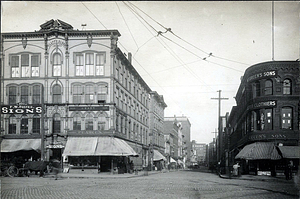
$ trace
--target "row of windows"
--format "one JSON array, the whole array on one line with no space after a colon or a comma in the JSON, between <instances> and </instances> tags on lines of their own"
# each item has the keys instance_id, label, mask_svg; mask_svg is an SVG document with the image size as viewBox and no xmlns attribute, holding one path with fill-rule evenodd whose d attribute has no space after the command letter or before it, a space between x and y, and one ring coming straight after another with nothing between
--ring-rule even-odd
<instances>
[{"instance_id":1,"label":"row of windows","mask_svg":"<svg viewBox=\"0 0 300 199\"><path fill-rule=\"evenodd\" d=\"M105 53L101 52L101 53L74 53L75 59L75 76L103 76L104 74L105 64L106 60L105 59ZM31 54L27 53L29 54L10 55L10 61L9 63L11 67L11 77L15 78L16 77L40 77L40 54ZM62 55L58 52L53 54L51 61L53 70L52 75L57 77L62 76L62 70L63 60Z\"/></svg>"},{"instance_id":2,"label":"row of windows","mask_svg":"<svg viewBox=\"0 0 300 199\"><path fill-rule=\"evenodd\" d=\"M268 95L273 95L273 84L272 80L266 80L264 84L264 89L262 93L261 85L259 81L256 81L256 82L252 84L252 94L253 98L257 98L255 97L261 96L261 94ZM291 95L292 93L292 81L289 79L284 79L283 83L282 84L283 88L282 93L285 95Z\"/></svg>"},{"instance_id":3,"label":"row of windows","mask_svg":"<svg viewBox=\"0 0 300 199\"><path fill-rule=\"evenodd\" d=\"M93 84L76 84L72 85L72 89L71 93L72 95L73 103L96 103L100 100L107 101L108 89L108 85L103 83L101 84ZM15 86L10 85L8 88L8 104L16 104L20 102L27 104L41 104L41 99L42 87L39 85L35 85L31 86L27 85ZM55 84L52 88L52 103L62 103L62 89L59 84ZM20 93L20 98L17 97Z\"/></svg>"},{"instance_id":4,"label":"row of windows","mask_svg":"<svg viewBox=\"0 0 300 199\"><path fill-rule=\"evenodd\" d=\"M264 130L273 130L274 128L273 124L274 118L273 109L263 109L259 110L256 110L252 111L248 114L247 121L248 122L245 122L246 129L242 129L242 131L247 132L249 132L257 130L263 131ZM289 107L283 107L281 110L280 124L280 128L283 129L292 129L293 127L293 109Z\"/></svg>"},{"instance_id":5,"label":"row of windows","mask_svg":"<svg viewBox=\"0 0 300 199\"><path fill-rule=\"evenodd\" d=\"M11 134L16 134L17 132L17 128L19 128L20 135L21 134L30 134L28 133L36 134L40 134L40 116L35 116L31 119L29 119L27 115L22 116L20 119L16 119L18 118L14 115L11 115L9 119L9 129L8 133ZM32 121L29 126L29 120L33 120Z\"/></svg>"}]
</instances>

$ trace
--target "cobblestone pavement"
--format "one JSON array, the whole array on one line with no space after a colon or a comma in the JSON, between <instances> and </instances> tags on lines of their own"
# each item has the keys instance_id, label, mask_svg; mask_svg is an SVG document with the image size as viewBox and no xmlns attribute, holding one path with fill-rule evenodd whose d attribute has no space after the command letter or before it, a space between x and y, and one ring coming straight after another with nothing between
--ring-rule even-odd
<instances>
[{"instance_id":1,"label":"cobblestone pavement","mask_svg":"<svg viewBox=\"0 0 300 199\"><path fill-rule=\"evenodd\" d=\"M273 180L264 181L260 180L252 180L224 179L214 174L189 171L178 171L176 172L159 173L147 176L141 176L129 178L59 178L57 181L52 178L40 178L36 176L28 178L26 177L18 177L14 178L4 177L1 178L1 185L2 199L92 199L107 198L111 199L144 198L142 199L153 198L157 199L164 198L190 198L194 199L201 198L223 198L247 198L252 199L256 198L263 199L265 198L270 199L278 198L282 199L289 198L298 198L298 191L293 181Z\"/></svg>"}]
</instances>

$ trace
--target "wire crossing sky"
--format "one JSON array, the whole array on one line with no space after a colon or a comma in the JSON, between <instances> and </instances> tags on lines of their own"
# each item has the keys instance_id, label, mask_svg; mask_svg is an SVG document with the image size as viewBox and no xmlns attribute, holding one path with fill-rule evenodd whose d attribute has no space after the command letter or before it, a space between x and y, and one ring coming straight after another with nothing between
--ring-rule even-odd
<instances>
[{"instance_id":1,"label":"wire crossing sky","mask_svg":"<svg viewBox=\"0 0 300 199\"><path fill-rule=\"evenodd\" d=\"M51 19L59 19L72 25L75 29L84 30L117 29L122 35L118 41L118 47L125 53L131 52L133 56L133 65L151 89L164 96L164 100L168 106L165 110L165 116L184 115L188 117L192 125L191 132L191 137L199 142L206 143L211 142L214 136L212 132L218 127L218 104L210 99L219 96L217 91L222 90L222 96L230 99L222 102L221 115L225 115L235 104L235 96L245 70L252 65L272 60L273 56L275 61L299 59L299 43L300 39L299 28L300 21L299 17L300 3L296 1L275 1L273 10L271 1L132 1L93 1L78 2L74 1L1 1L1 32L29 32L40 30L40 25Z\"/></svg>"}]
</instances>

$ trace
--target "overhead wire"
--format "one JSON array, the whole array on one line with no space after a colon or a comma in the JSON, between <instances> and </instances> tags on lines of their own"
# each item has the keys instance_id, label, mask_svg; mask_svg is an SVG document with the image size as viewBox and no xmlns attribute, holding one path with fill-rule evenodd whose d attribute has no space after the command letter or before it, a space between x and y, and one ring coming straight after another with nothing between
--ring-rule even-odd
<instances>
[{"instance_id":1,"label":"overhead wire","mask_svg":"<svg viewBox=\"0 0 300 199\"><path fill-rule=\"evenodd\" d=\"M135 5L133 3L129 2L130 4L139 10L151 19L156 23L162 27L167 31L163 32L164 33L170 32L172 34L176 37L188 44L192 46L202 52L212 57L213 57L224 60L236 63L246 65L250 65L248 64L236 61L229 59L224 58L219 56L214 55L213 53L209 53L203 50L189 42L185 40L176 34L170 29L172 28L168 28L163 25L156 20L154 19L149 15Z\"/></svg>"},{"instance_id":2,"label":"overhead wire","mask_svg":"<svg viewBox=\"0 0 300 199\"><path fill-rule=\"evenodd\" d=\"M82 2L82 3L86 8L96 19L105 29L107 29L105 25L99 20L87 6Z\"/></svg>"},{"instance_id":3,"label":"overhead wire","mask_svg":"<svg viewBox=\"0 0 300 199\"><path fill-rule=\"evenodd\" d=\"M138 49L139 47L130 29L121 11L119 6L118 5L116 1L115 4L116 4L120 14L121 15L123 20L127 27L129 31L131 36L135 43Z\"/></svg>"}]
</instances>

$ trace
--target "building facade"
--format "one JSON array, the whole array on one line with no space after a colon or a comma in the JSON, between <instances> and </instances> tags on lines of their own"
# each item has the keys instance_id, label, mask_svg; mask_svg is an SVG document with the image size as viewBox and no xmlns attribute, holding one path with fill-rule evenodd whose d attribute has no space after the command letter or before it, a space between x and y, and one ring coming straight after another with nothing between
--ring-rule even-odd
<instances>
[{"instance_id":1,"label":"building facade","mask_svg":"<svg viewBox=\"0 0 300 199\"><path fill-rule=\"evenodd\" d=\"M67 165L89 165L94 166L100 164L102 170L110 170L120 162L124 165L133 160L136 167L148 166L149 148L150 140L149 136L150 128L149 123L150 97L151 90L131 64L131 54L126 55L118 48L117 43L120 33L116 30L74 30L72 26L60 20L50 20L40 26L40 30L31 32L2 33L1 47L1 135L3 140L1 146L3 150L6 146L7 152L17 152L9 148L15 141L22 145L33 142L19 151L23 151L30 147L33 152L25 157L36 159L40 158L45 160L54 159L59 159ZM112 146L120 144L120 148L115 148L108 151L99 147L106 144ZM24 154L15 154L24 157ZM131 157L138 154L137 158ZM162 115L163 110L159 110Z\"/></svg>"},{"instance_id":2,"label":"building facade","mask_svg":"<svg viewBox=\"0 0 300 199\"><path fill-rule=\"evenodd\" d=\"M295 165L299 165L299 154L297 154L299 147L300 102L299 98L300 94L299 61L272 61L257 64L250 67L246 70L235 98L237 105L232 108L227 124L227 129L230 136L230 149L231 165L235 161L241 161L242 165L242 172L258 174L267 171L274 175L279 172L282 172L288 161L293 160Z\"/></svg>"},{"instance_id":3,"label":"building facade","mask_svg":"<svg viewBox=\"0 0 300 199\"><path fill-rule=\"evenodd\" d=\"M156 91L152 91L151 93L150 91L150 104L149 113L150 125L149 123L150 129L149 133L150 145L150 155L149 157L151 165L152 170L155 165L159 170L162 166L160 161L164 161L158 157L157 158L154 154L158 153L162 155L165 155L165 148L164 127L164 110L167 106L162 95L159 95Z\"/></svg>"}]
</instances>

